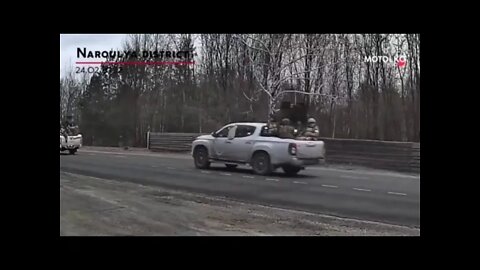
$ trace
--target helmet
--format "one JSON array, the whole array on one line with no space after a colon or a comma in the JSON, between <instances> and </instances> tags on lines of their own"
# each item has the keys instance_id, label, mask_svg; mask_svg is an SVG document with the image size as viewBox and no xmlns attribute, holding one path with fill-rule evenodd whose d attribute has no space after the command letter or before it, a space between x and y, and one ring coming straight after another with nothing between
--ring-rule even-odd
<instances>
[{"instance_id":1,"label":"helmet","mask_svg":"<svg viewBox=\"0 0 480 270\"><path fill-rule=\"evenodd\" d=\"M290 124L290 119L287 118L283 118L282 120L282 124L286 125Z\"/></svg>"},{"instance_id":2,"label":"helmet","mask_svg":"<svg viewBox=\"0 0 480 270\"><path fill-rule=\"evenodd\" d=\"M309 118L307 122L307 123L311 124L312 123L316 123L316 120L313 118Z\"/></svg>"}]
</instances>

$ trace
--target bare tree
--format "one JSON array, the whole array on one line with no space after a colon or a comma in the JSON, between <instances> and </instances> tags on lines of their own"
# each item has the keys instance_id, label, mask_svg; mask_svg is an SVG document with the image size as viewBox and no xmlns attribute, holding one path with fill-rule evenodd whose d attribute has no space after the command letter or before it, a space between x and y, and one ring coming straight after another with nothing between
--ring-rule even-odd
<instances>
[{"instance_id":1,"label":"bare tree","mask_svg":"<svg viewBox=\"0 0 480 270\"><path fill-rule=\"evenodd\" d=\"M270 114L278 110L276 106L284 93L298 93L310 95L316 95L322 93L311 93L311 73L313 72L312 63L314 58L322 55L323 48L314 46L315 42L312 36L307 36L306 49L303 54L300 49L303 41L301 38L294 38L294 35L247 35L243 37L235 36L236 39L248 48L249 64L252 65L253 75L259 86L259 90L266 94L268 98L268 113ZM305 81L303 92L298 89L288 89L284 87L284 83L288 81L293 82ZM298 65L300 61L304 61L303 68ZM316 89L322 88L323 85L316 84ZM254 54L260 54L260 57L255 57ZM328 63L327 65L337 64L335 63ZM322 67L316 66L317 70ZM295 67L296 72L292 72Z\"/></svg>"},{"instance_id":2,"label":"bare tree","mask_svg":"<svg viewBox=\"0 0 480 270\"><path fill-rule=\"evenodd\" d=\"M102 73L93 81L65 74L60 83L60 109L62 114L76 111L79 95L93 84L90 90L102 100L101 107L85 114L89 116L88 121L98 121L91 127L96 136L110 136L104 140L114 143L122 129L129 132L135 145L145 145L145 131L176 132L209 132L229 122L243 120L264 121L270 113L275 112L280 101L304 102L309 108L309 114L319 121L321 136L394 140L419 140L420 56L420 39L418 35L382 34L205 34L198 35L179 34L148 34L128 36L122 49L129 50L183 50L198 46L198 55L195 66L124 66L121 74ZM405 52L408 64L403 68L391 63L366 62L365 57L379 55L395 56ZM106 125L111 132L94 132ZM91 99L87 105L96 106L96 99Z\"/></svg>"},{"instance_id":3,"label":"bare tree","mask_svg":"<svg viewBox=\"0 0 480 270\"><path fill-rule=\"evenodd\" d=\"M74 72L75 71L71 68L65 72L65 77L60 80L60 113L61 119L67 115L73 115L78 120L79 115L78 112L78 104L80 97L88 79L88 75L85 74L77 77Z\"/></svg>"}]
</instances>

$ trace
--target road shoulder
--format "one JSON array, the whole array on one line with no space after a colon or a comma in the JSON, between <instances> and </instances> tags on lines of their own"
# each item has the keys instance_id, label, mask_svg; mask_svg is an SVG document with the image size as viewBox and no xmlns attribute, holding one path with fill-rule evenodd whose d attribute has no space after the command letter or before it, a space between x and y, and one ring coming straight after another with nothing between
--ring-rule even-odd
<instances>
[{"instance_id":1,"label":"road shoulder","mask_svg":"<svg viewBox=\"0 0 480 270\"><path fill-rule=\"evenodd\" d=\"M235 201L225 198L215 197L129 183L96 178L60 172L60 235L67 235L289 235L352 236L401 235L416 236L420 235L420 229L358 220L339 218L300 211L290 210Z\"/></svg>"}]
</instances>

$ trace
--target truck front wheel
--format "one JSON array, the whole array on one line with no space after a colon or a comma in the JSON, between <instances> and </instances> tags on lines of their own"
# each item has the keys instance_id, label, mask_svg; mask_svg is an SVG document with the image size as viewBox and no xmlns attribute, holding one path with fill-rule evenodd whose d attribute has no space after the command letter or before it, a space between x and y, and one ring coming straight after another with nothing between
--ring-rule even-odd
<instances>
[{"instance_id":1,"label":"truck front wheel","mask_svg":"<svg viewBox=\"0 0 480 270\"><path fill-rule=\"evenodd\" d=\"M76 155L75 154L77 150L78 149L69 149L69 153L72 155Z\"/></svg>"},{"instance_id":2,"label":"truck front wheel","mask_svg":"<svg viewBox=\"0 0 480 270\"><path fill-rule=\"evenodd\" d=\"M210 164L208 156L208 152L206 148L202 146L195 148L193 156L194 157L194 161L195 167L201 169L205 169L209 168Z\"/></svg>"}]
</instances>

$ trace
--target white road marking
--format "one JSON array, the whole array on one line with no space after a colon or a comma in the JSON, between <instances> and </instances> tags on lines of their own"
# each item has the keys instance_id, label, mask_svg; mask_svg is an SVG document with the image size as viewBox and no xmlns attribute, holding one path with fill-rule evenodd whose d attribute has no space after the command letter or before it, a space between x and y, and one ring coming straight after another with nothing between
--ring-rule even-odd
<instances>
[{"instance_id":1,"label":"white road marking","mask_svg":"<svg viewBox=\"0 0 480 270\"><path fill-rule=\"evenodd\" d=\"M402 193L392 192L388 192L388 194L396 195L405 196L408 194Z\"/></svg>"},{"instance_id":2,"label":"white road marking","mask_svg":"<svg viewBox=\"0 0 480 270\"><path fill-rule=\"evenodd\" d=\"M298 184L308 184L305 182L297 181L293 181L293 183Z\"/></svg>"},{"instance_id":3,"label":"white road marking","mask_svg":"<svg viewBox=\"0 0 480 270\"><path fill-rule=\"evenodd\" d=\"M116 155L113 157L124 158L128 158L126 156Z\"/></svg>"},{"instance_id":4,"label":"white road marking","mask_svg":"<svg viewBox=\"0 0 480 270\"><path fill-rule=\"evenodd\" d=\"M318 167L310 167L307 169L311 170L322 171L330 171L343 172L367 175L384 176L396 177L401 178L409 178L413 179L420 180L420 176L404 174L400 173L383 171L375 171L375 169L368 169L360 168L351 170L338 168Z\"/></svg>"},{"instance_id":5,"label":"white road marking","mask_svg":"<svg viewBox=\"0 0 480 270\"><path fill-rule=\"evenodd\" d=\"M220 175L232 176L230 175L232 174L226 173L220 173Z\"/></svg>"},{"instance_id":6,"label":"white road marking","mask_svg":"<svg viewBox=\"0 0 480 270\"><path fill-rule=\"evenodd\" d=\"M211 172L205 171L201 171L201 173L211 174L209 173Z\"/></svg>"},{"instance_id":7,"label":"white road marking","mask_svg":"<svg viewBox=\"0 0 480 270\"><path fill-rule=\"evenodd\" d=\"M176 168L170 167L165 167L168 169L174 169Z\"/></svg>"},{"instance_id":8,"label":"white road marking","mask_svg":"<svg viewBox=\"0 0 480 270\"><path fill-rule=\"evenodd\" d=\"M342 175L339 177L343 178L354 179L369 179L369 177L360 176L346 175Z\"/></svg>"},{"instance_id":9,"label":"white road marking","mask_svg":"<svg viewBox=\"0 0 480 270\"><path fill-rule=\"evenodd\" d=\"M323 187L336 188L338 188L338 186L328 185L324 185L322 184Z\"/></svg>"},{"instance_id":10,"label":"white road marking","mask_svg":"<svg viewBox=\"0 0 480 270\"><path fill-rule=\"evenodd\" d=\"M267 178L264 180L268 181L272 181L279 182L279 180L277 179Z\"/></svg>"},{"instance_id":11,"label":"white road marking","mask_svg":"<svg viewBox=\"0 0 480 270\"><path fill-rule=\"evenodd\" d=\"M90 153L89 153L86 155L96 156L96 154Z\"/></svg>"},{"instance_id":12,"label":"white road marking","mask_svg":"<svg viewBox=\"0 0 480 270\"><path fill-rule=\"evenodd\" d=\"M157 165L153 165L150 167L157 168L159 167Z\"/></svg>"},{"instance_id":13,"label":"white road marking","mask_svg":"<svg viewBox=\"0 0 480 270\"><path fill-rule=\"evenodd\" d=\"M369 192L372 190L367 189L355 188L352 189L359 191L364 191Z\"/></svg>"},{"instance_id":14,"label":"white road marking","mask_svg":"<svg viewBox=\"0 0 480 270\"><path fill-rule=\"evenodd\" d=\"M252 176L241 176L244 178L254 179L254 177Z\"/></svg>"},{"instance_id":15,"label":"white road marking","mask_svg":"<svg viewBox=\"0 0 480 270\"><path fill-rule=\"evenodd\" d=\"M80 151L83 153L93 153L106 154L115 155L122 154L132 156L140 156L158 158L179 159L189 159L193 158L190 155L186 154L168 154L155 152L135 153L127 152L123 151L119 152L101 151L90 150L84 149Z\"/></svg>"}]
</instances>

